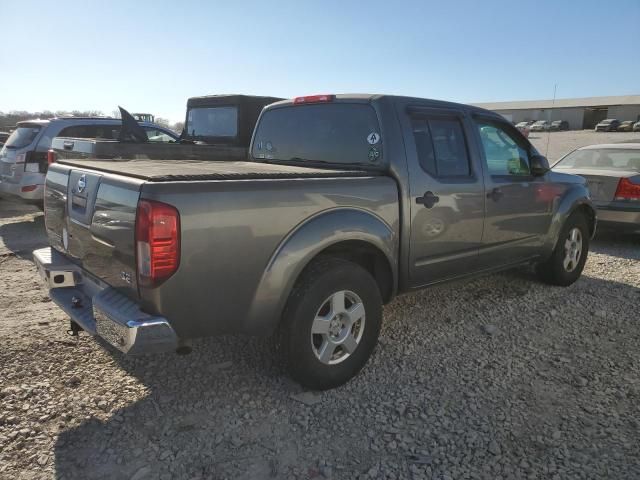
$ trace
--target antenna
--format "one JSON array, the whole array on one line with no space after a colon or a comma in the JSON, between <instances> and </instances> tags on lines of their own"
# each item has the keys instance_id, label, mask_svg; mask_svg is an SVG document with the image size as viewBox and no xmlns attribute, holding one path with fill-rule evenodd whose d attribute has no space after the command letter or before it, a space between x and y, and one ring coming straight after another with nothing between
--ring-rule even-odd
<instances>
[{"instance_id":1,"label":"antenna","mask_svg":"<svg viewBox=\"0 0 640 480\"><path fill-rule=\"evenodd\" d=\"M551 128L551 122L552 112L555 105L556 94L557 90L557 84L558 83L554 84L554 91L551 110L549 114L549 129L547 133L547 141L545 155L548 159L548 154L550 138Z\"/></svg>"}]
</instances>

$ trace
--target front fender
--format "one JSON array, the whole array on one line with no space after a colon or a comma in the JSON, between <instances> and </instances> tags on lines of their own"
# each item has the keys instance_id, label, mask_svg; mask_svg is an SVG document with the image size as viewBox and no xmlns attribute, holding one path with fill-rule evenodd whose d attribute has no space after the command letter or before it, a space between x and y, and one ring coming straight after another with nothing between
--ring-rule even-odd
<instances>
[{"instance_id":1,"label":"front fender","mask_svg":"<svg viewBox=\"0 0 640 480\"><path fill-rule=\"evenodd\" d=\"M550 224L550 227L544 243L544 253L545 257L550 256L555 248L559 239L560 231L570 215L578 209L585 208L589 210L592 216L593 220L590 230L591 238L595 234L596 224L596 211L590 198L590 194L588 189L584 183L573 183L569 184L563 195L557 198L554 204L554 210Z\"/></svg>"},{"instance_id":2,"label":"front fender","mask_svg":"<svg viewBox=\"0 0 640 480\"><path fill-rule=\"evenodd\" d=\"M245 331L257 334L269 334L276 328L290 293L298 277L309 262L325 249L340 242L356 240L366 242L380 250L388 260L392 272L394 291L397 285L398 234L380 218L367 211L351 208L339 208L323 211L299 225L285 237L273 254L259 283L247 316Z\"/></svg>"}]
</instances>

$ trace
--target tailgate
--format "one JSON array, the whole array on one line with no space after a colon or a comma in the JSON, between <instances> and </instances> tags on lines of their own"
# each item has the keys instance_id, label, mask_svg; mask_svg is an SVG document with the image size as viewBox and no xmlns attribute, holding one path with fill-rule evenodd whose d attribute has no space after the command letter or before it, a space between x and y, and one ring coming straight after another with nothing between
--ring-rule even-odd
<instances>
[{"instance_id":1,"label":"tailgate","mask_svg":"<svg viewBox=\"0 0 640 480\"><path fill-rule=\"evenodd\" d=\"M143 182L125 177L71 167L55 163L50 168L46 178L45 209L45 222L47 234L52 246L63 253L85 270L130 297L137 297L135 250L135 217L140 188Z\"/></svg>"}]
</instances>

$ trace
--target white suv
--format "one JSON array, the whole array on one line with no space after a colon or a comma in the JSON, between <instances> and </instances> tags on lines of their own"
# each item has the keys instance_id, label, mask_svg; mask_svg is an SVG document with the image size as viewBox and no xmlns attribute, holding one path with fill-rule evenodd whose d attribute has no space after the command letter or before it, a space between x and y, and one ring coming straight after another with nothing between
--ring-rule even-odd
<instances>
[{"instance_id":1,"label":"white suv","mask_svg":"<svg viewBox=\"0 0 640 480\"><path fill-rule=\"evenodd\" d=\"M46 120L32 120L19 122L0 151L0 194L10 196L37 203L43 202L44 180L48 166L47 153L53 138L58 136L86 138L118 139L122 123L120 119L100 117L62 117ZM151 142L169 142L178 140L178 134L171 130L152 123L140 122Z\"/></svg>"}]
</instances>

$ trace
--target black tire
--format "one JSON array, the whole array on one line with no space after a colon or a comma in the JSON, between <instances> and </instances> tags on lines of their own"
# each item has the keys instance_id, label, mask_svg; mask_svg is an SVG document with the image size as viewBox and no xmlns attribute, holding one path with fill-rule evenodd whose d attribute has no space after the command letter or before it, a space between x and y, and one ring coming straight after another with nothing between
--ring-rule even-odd
<instances>
[{"instance_id":1,"label":"black tire","mask_svg":"<svg viewBox=\"0 0 640 480\"><path fill-rule=\"evenodd\" d=\"M551 256L548 260L537 265L537 274L542 281L549 284L560 286L568 286L577 281L583 270L588 255L590 235L587 220L583 214L576 212L570 216L561 230L556 246ZM580 256L575 267L569 270L564 266L566 251L565 243L569 238L570 232L575 228L579 229L581 236L581 240L582 246Z\"/></svg>"},{"instance_id":2,"label":"black tire","mask_svg":"<svg viewBox=\"0 0 640 480\"><path fill-rule=\"evenodd\" d=\"M361 370L371 355L377 343L382 319L382 300L378 286L371 274L357 264L342 259L329 257L313 261L300 276L289 297L278 333L278 350L287 369L292 378L303 386L315 390L323 390L337 387L347 382ZM364 307L364 322L341 328L341 332L346 335L352 335L356 328L360 337L356 348L349 354L339 345L334 352L334 356L347 355L340 363L332 364L323 363L315 352L321 350L321 343L327 341L329 337L318 334L312 335L312 328L316 315L334 294L343 291L347 291L343 305L351 305L351 310L356 303L349 303L351 293L358 297ZM327 318L332 317L333 313L327 313ZM361 335L359 328L361 324L363 329Z\"/></svg>"}]
</instances>

